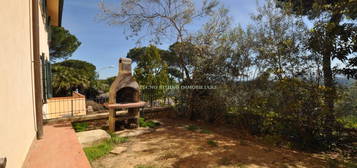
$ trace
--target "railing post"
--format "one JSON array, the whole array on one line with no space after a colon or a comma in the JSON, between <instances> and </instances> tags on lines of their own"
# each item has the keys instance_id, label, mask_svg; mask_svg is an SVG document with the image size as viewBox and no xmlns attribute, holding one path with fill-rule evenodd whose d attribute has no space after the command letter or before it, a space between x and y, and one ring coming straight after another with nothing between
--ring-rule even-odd
<instances>
[{"instance_id":1,"label":"railing post","mask_svg":"<svg viewBox=\"0 0 357 168\"><path fill-rule=\"evenodd\" d=\"M74 112L73 101L74 101L72 97L71 102L71 116L73 117L74 116Z\"/></svg>"}]
</instances>

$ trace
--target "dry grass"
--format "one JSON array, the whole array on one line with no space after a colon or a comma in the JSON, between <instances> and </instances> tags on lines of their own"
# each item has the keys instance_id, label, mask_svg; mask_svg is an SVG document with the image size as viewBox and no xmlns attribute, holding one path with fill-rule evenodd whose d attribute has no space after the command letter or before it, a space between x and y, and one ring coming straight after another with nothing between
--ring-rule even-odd
<instances>
[{"instance_id":1,"label":"dry grass","mask_svg":"<svg viewBox=\"0 0 357 168\"><path fill-rule=\"evenodd\" d=\"M265 145L256 141L255 138L241 135L234 130L211 127L206 125L202 125L185 121L169 120L162 120L163 125L157 128L154 132L138 136L130 139L130 142L119 145L127 147L127 151L119 155L107 155L92 162L93 168L105 167L128 168L134 168L140 166L154 166L160 168L168 168L172 167L179 168L213 168L220 167L224 168L255 167L297 167L322 168L327 166L326 160L311 155L311 154ZM206 128L210 130L210 134L202 133L199 131L192 131L184 125L195 125L200 128Z\"/></svg>"}]
</instances>

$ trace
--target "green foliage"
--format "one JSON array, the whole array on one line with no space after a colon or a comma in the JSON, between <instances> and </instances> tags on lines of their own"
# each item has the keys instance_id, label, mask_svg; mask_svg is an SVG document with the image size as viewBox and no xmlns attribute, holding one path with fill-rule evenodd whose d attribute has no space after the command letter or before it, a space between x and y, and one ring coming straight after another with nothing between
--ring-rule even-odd
<instances>
[{"instance_id":1,"label":"green foliage","mask_svg":"<svg viewBox=\"0 0 357 168\"><path fill-rule=\"evenodd\" d=\"M116 77L117 76L112 76L114 77L110 77L105 80L106 84L108 84L110 86L114 81Z\"/></svg>"},{"instance_id":2,"label":"green foliage","mask_svg":"<svg viewBox=\"0 0 357 168\"><path fill-rule=\"evenodd\" d=\"M107 154L113 149L113 145L110 143L105 142L91 147L86 147L83 149L89 161L92 161L103 156Z\"/></svg>"},{"instance_id":3,"label":"green foliage","mask_svg":"<svg viewBox=\"0 0 357 168\"><path fill-rule=\"evenodd\" d=\"M335 112L334 107L335 101L338 97L335 90L331 60L336 58L346 62L351 65L357 64L357 58L350 59L356 51L356 26L354 22L356 7L355 2L342 0L332 1L297 1L281 0L275 1L271 0L264 6L259 8L253 19L254 23L245 28L232 26L226 9L223 8L211 14L207 23L203 25L202 29L185 39L179 29L177 36L178 41L169 47L169 51L163 51L153 46L131 49L127 56L137 62L138 66L135 70L135 77L141 86L156 86L168 84L169 76L176 80L180 86L193 85L217 86L217 89L181 89L173 93L180 116L194 120L198 119L213 123L227 123L239 128L247 130L253 134L262 136L265 141L277 146L285 143L289 146L304 149L330 149L340 144L342 124L346 127L353 127L354 118L347 120L343 117L349 116L354 113L356 103L353 96L357 93L345 93L337 104ZM121 22L133 26L135 36L141 31L142 23L156 23L161 19L159 15L151 20L128 23L129 18L138 17L142 18L144 15L128 16L125 12L124 15L111 17L126 18ZM163 96L168 92L164 90L150 88L143 91L144 99L152 100ZM305 25L304 20L296 15L303 15L314 19L314 28L309 31ZM188 125L187 129L195 131L200 128ZM128 0L129 4L134 6L138 5L137 1ZM161 22L152 26L161 28ZM145 98L145 92L154 96ZM150 16L150 11L145 11L145 16ZM162 29L155 36L165 33ZM152 6L165 5L160 2ZM105 11L110 13L114 11Z\"/></svg>"},{"instance_id":4,"label":"green foliage","mask_svg":"<svg viewBox=\"0 0 357 168\"><path fill-rule=\"evenodd\" d=\"M356 62L356 57L352 55L357 52L356 42L357 26L355 20L357 15L355 13L357 10L357 3L353 1L340 0L328 1L310 0L312 1L296 1L278 0L280 7L288 13L290 13L301 16L307 16L314 22L314 26L309 36L309 41L305 44L307 47L313 54L322 58L324 85L330 89L325 90L324 100L327 105L329 112L331 116L329 116L330 120L334 120L333 111L334 113L334 105L336 96L336 92L333 79L333 72L331 66L331 59L337 59L343 62L350 62L347 66L341 69L337 68L339 72L345 74L349 77L357 77Z\"/></svg>"},{"instance_id":5,"label":"green foliage","mask_svg":"<svg viewBox=\"0 0 357 168\"><path fill-rule=\"evenodd\" d=\"M145 127L154 128L160 126L160 123L152 121L145 121L145 119L143 118L139 118L139 124L141 127Z\"/></svg>"},{"instance_id":6,"label":"green foliage","mask_svg":"<svg viewBox=\"0 0 357 168\"><path fill-rule=\"evenodd\" d=\"M353 115L349 115L351 116L345 116L338 119L337 120L343 125L344 125L345 128L352 128L357 129L357 116Z\"/></svg>"},{"instance_id":7,"label":"green foliage","mask_svg":"<svg viewBox=\"0 0 357 168\"><path fill-rule=\"evenodd\" d=\"M212 140L208 140L207 143L209 145L212 147L218 147L218 143L216 141Z\"/></svg>"},{"instance_id":8,"label":"green foliage","mask_svg":"<svg viewBox=\"0 0 357 168\"><path fill-rule=\"evenodd\" d=\"M331 123L326 121L329 113L325 111L325 106L323 102L323 97L322 93L325 88L308 82L297 79L285 79L271 83L267 88L262 88L255 86L252 81L249 85L253 89L245 93L240 92L248 97L241 99L240 105L235 108L230 108L227 118L230 123L235 124L250 131L251 133L261 135L268 135L266 140L270 142L276 146L285 141L293 142L294 147L305 149L324 149L332 147L338 142L338 138L339 124L336 122Z\"/></svg>"},{"instance_id":9,"label":"green foliage","mask_svg":"<svg viewBox=\"0 0 357 168\"><path fill-rule=\"evenodd\" d=\"M99 91L101 91L105 93L109 92L109 90L111 85L114 81L116 77L117 76L113 76L103 80L96 80L95 83L95 88Z\"/></svg>"},{"instance_id":10,"label":"green foliage","mask_svg":"<svg viewBox=\"0 0 357 168\"><path fill-rule=\"evenodd\" d=\"M133 168L158 168L156 166L150 165L145 165L139 164L141 165L137 165Z\"/></svg>"},{"instance_id":11,"label":"green foliage","mask_svg":"<svg viewBox=\"0 0 357 168\"><path fill-rule=\"evenodd\" d=\"M96 71L95 73L96 67L92 64L84 61L76 60L67 60L62 62L56 63L52 65L52 82L53 92L54 96L69 96L77 89L82 93L83 93L88 97L94 97L97 93L96 89L94 89L95 85L95 80L97 77Z\"/></svg>"},{"instance_id":12,"label":"green foliage","mask_svg":"<svg viewBox=\"0 0 357 168\"><path fill-rule=\"evenodd\" d=\"M209 134L213 133L212 132L212 131L206 129L202 129L201 128L200 133Z\"/></svg>"},{"instance_id":13,"label":"green foliage","mask_svg":"<svg viewBox=\"0 0 357 168\"><path fill-rule=\"evenodd\" d=\"M149 100L152 105L154 100L165 97L165 88L163 87L169 83L169 79L168 75L167 66L161 58L160 54L159 49L154 46L149 46L144 51L143 55L140 55L140 62L137 63L137 67L135 68L135 72L134 77L142 87L143 100Z\"/></svg>"},{"instance_id":14,"label":"green foliage","mask_svg":"<svg viewBox=\"0 0 357 168\"><path fill-rule=\"evenodd\" d=\"M111 143L115 144L119 144L124 143L128 141L128 138L127 137L123 137L115 136L115 135L111 137L110 142Z\"/></svg>"},{"instance_id":15,"label":"green foliage","mask_svg":"<svg viewBox=\"0 0 357 168\"><path fill-rule=\"evenodd\" d=\"M340 91L340 98L336 103L336 112L338 116L357 116L357 83L355 83L355 84L348 88L342 88Z\"/></svg>"},{"instance_id":16,"label":"green foliage","mask_svg":"<svg viewBox=\"0 0 357 168\"><path fill-rule=\"evenodd\" d=\"M170 50L164 50L157 48L158 51L160 55L161 59L168 67L167 71L170 76L170 78L178 78L178 79L182 78L181 72L180 72L179 68L178 59L174 52ZM134 60L132 61L138 63L144 61L143 59L142 61L142 55L144 55L146 50L149 47L143 47L139 48L131 48L127 54L127 58Z\"/></svg>"},{"instance_id":17,"label":"green foliage","mask_svg":"<svg viewBox=\"0 0 357 168\"><path fill-rule=\"evenodd\" d=\"M349 128L357 128L357 83L355 83L355 84L348 88L342 88L340 91L340 95L341 95L336 104L336 113L337 119L344 127Z\"/></svg>"},{"instance_id":18,"label":"green foliage","mask_svg":"<svg viewBox=\"0 0 357 168\"><path fill-rule=\"evenodd\" d=\"M199 129L199 127L195 125L188 125L190 126L186 126L186 129L191 131L195 131Z\"/></svg>"},{"instance_id":19,"label":"green foliage","mask_svg":"<svg viewBox=\"0 0 357 168\"><path fill-rule=\"evenodd\" d=\"M357 168L357 163L350 162L346 161L342 161L335 159L328 159L327 162L328 168L337 168L341 167L348 168Z\"/></svg>"},{"instance_id":20,"label":"green foliage","mask_svg":"<svg viewBox=\"0 0 357 168\"><path fill-rule=\"evenodd\" d=\"M101 157L107 154L113 149L115 145L127 142L129 138L125 137L112 136L112 138L110 139L95 145L90 147L86 147L83 149L89 161L92 161Z\"/></svg>"},{"instance_id":21,"label":"green foliage","mask_svg":"<svg viewBox=\"0 0 357 168\"><path fill-rule=\"evenodd\" d=\"M292 76L295 74L301 74L308 68L310 68L305 60L308 60L308 55L306 52L304 44L305 44L307 40L306 35L308 32L307 28L301 18L296 18L290 15L286 15L283 11L275 7L275 2L268 0L265 5L257 9L257 14L253 16L254 25L251 26L254 32L253 36L256 41L254 44L253 49L257 55L255 59L257 60L257 66L261 67L262 71L271 72L275 78L282 79L283 77Z\"/></svg>"},{"instance_id":22,"label":"green foliage","mask_svg":"<svg viewBox=\"0 0 357 168\"><path fill-rule=\"evenodd\" d=\"M73 35L67 30L62 27L55 26L51 26L51 31L50 50L50 57L52 61L59 59L66 59L70 57L76 50L81 44L81 42Z\"/></svg>"},{"instance_id":23,"label":"green foliage","mask_svg":"<svg viewBox=\"0 0 357 168\"><path fill-rule=\"evenodd\" d=\"M72 125L75 131L78 132L86 131L88 127L88 123L86 122L75 122L77 123L72 123Z\"/></svg>"},{"instance_id":24,"label":"green foliage","mask_svg":"<svg viewBox=\"0 0 357 168\"><path fill-rule=\"evenodd\" d=\"M290 13L293 13L297 15L305 15L309 17L309 19L314 19L319 17L325 13L323 12L331 13L335 12L346 16L347 19L353 19L357 18L357 13L356 15L357 9L357 2L353 1L338 0L328 1L312 0L306 1L302 1L294 0L296 1L286 0L278 0L278 6L282 8L286 8Z\"/></svg>"}]
</instances>

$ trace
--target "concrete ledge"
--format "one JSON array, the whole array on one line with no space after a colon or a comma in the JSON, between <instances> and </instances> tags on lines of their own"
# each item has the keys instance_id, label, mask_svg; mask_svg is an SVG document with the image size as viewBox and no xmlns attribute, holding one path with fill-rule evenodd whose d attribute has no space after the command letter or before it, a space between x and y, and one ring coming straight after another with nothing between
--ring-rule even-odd
<instances>
[{"instance_id":1,"label":"concrete ledge","mask_svg":"<svg viewBox=\"0 0 357 168\"><path fill-rule=\"evenodd\" d=\"M51 124L65 122L76 122L94 120L104 119L108 119L108 117L109 113L99 113L95 114L92 114L80 116L67 117L63 118L59 118L44 120L44 124ZM145 115L142 116L148 115L146 114L152 113L159 112L167 110L173 110L173 108L171 107L157 107L155 108L149 108L145 109L140 113ZM116 114L119 117L128 113L128 111L124 110L122 111L117 111Z\"/></svg>"}]
</instances>

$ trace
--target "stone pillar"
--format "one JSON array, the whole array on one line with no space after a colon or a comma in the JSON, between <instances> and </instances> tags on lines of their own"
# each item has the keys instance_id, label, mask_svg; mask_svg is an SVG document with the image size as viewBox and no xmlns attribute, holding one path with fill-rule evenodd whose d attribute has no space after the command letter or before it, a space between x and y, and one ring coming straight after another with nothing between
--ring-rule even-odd
<instances>
[{"instance_id":1,"label":"stone pillar","mask_svg":"<svg viewBox=\"0 0 357 168\"><path fill-rule=\"evenodd\" d=\"M140 127L139 123L140 113L139 108L129 108L128 111L129 116L133 117L134 118L135 118L137 126L137 128Z\"/></svg>"},{"instance_id":2,"label":"stone pillar","mask_svg":"<svg viewBox=\"0 0 357 168\"><path fill-rule=\"evenodd\" d=\"M109 128L109 132L111 133L115 132L115 125L116 117L116 113L114 109L110 109L109 112L108 120Z\"/></svg>"}]
</instances>

